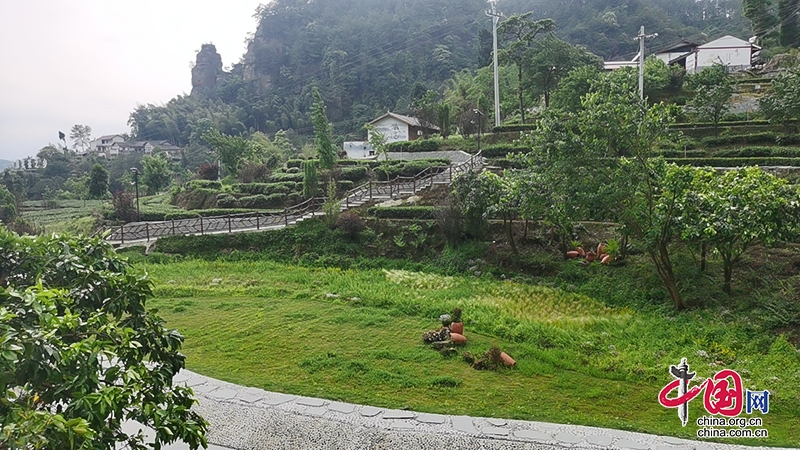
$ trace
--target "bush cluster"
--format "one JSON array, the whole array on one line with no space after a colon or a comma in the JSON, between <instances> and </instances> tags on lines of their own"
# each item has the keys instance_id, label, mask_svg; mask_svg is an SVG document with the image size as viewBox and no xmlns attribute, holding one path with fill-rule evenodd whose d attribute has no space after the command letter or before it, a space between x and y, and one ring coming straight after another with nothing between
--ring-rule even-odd
<instances>
[{"instance_id":1,"label":"bush cluster","mask_svg":"<svg viewBox=\"0 0 800 450\"><path fill-rule=\"evenodd\" d=\"M725 149L714 152L714 157L722 157L726 158L737 157L789 157L793 158L800 157L800 148L792 147L746 147L742 148Z\"/></svg>"},{"instance_id":2,"label":"bush cluster","mask_svg":"<svg viewBox=\"0 0 800 450\"><path fill-rule=\"evenodd\" d=\"M280 194L287 194L293 191L297 190L297 183L293 181L285 181L287 182L267 183L243 183L235 184L231 187L233 191L238 193L254 195L259 194L265 195Z\"/></svg>"},{"instance_id":3,"label":"bush cluster","mask_svg":"<svg viewBox=\"0 0 800 450\"><path fill-rule=\"evenodd\" d=\"M688 165L698 167L703 167L707 166L714 167L735 167L758 166L789 166L800 167L800 158L772 158L768 157L738 158L716 158L678 158L670 159L670 162L680 165Z\"/></svg>"},{"instance_id":4,"label":"bush cluster","mask_svg":"<svg viewBox=\"0 0 800 450\"><path fill-rule=\"evenodd\" d=\"M352 182L357 182L366 178L368 174L367 167L361 166L357 166L353 167L346 167L341 169L340 179L344 180L348 180Z\"/></svg>"},{"instance_id":5,"label":"bush cluster","mask_svg":"<svg viewBox=\"0 0 800 450\"><path fill-rule=\"evenodd\" d=\"M708 137L701 140L701 144L705 147L723 147L735 145L776 145L781 146L800 145L800 135L796 135L770 132L762 132L760 133L754 133L743 135L734 135L715 137Z\"/></svg>"},{"instance_id":6,"label":"bush cluster","mask_svg":"<svg viewBox=\"0 0 800 450\"><path fill-rule=\"evenodd\" d=\"M195 180L191 180L186 183L186 187L188 190L201 189L205 189L218 190L222 187L219 181L206 180L202 179Z\"/></svg>"},{"instance_id":7,"label":"bush cluster","mask_svg":"<svg viewBox=\"0 0 800 450\"><path fill-rule=\"evenodd\" d=\"M304 177L303 173L290 173L276 172L270 175L269 181L272 183L288 182L292 182L301 183Z\"/></svg>"},{"instance_id":8,"label":"bush cluster","mask_svg":"<svg viewBox=\"0 0 800 450\"><path fill-rule=\"evenodd\" d=\"M534 124L510 124L506 125L495 126L492 130L493 133L510 132L516 132L531 131L535 129L536 125Z\"/></svg>"},{"instance_id":9,"label":"bush cluster","mask_svg":"<svg viewBox=\"0 0 800 450\"><path fill-rule=\"evenodd\" d=\"M445 170L449 164L449 160L443 159L424 159L408 161L403 160L393 161L387 167L381 166L374 169L375 173L379 176L381 180L387 180L387 174L389 179L399 176L408 177L412 177L417 175L430 167L436 168L440 170Z\"/></svg>"}]
</instances>

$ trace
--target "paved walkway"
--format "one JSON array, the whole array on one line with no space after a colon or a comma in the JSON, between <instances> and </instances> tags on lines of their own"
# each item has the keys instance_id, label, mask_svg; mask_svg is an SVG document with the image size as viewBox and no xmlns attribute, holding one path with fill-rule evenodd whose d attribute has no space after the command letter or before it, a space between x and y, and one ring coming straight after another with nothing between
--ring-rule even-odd
<instances>
[{"instance_id":1,"label":"paved walkway","mask_svg":"<svg viewBox=\"0 0 800 450\"><path fill-rule=\"evenodd\" d=\"M444 449L518 450L594 449L645 450L738 450L759 448L702 442L601 428L525 421L418 413L412 411L387 409L277 393L235 385L184 370L176 376L175 382L192 387L199 400L197 411L210 422L208 440L213 450L320 449L406 449L435 450ZM173 450L186 449L184 444L164 447Z\"/></svg>"}]
</instances>

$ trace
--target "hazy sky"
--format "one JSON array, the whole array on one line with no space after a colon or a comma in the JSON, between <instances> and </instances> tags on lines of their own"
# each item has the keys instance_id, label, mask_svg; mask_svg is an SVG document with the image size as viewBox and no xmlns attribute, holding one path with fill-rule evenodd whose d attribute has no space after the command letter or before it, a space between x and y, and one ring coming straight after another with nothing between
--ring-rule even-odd
<instances>
[{"instance_id":1,"label":"hazy sky","mask_svg":"<svg viewBox=\"0 0 800 450\"><path fill-rule=\"evenodd\" d=\"M260 2L256 0L0 0L0 159L14 160L37 153L44 145L57 142L59 130L67 134L74 123L92 126L93 136L129 132L128 117L137 104L161 104L180 94L191 91L190 64L203 43L214 43L226 67L238 62L246 50L245 38L257 28L253 15Z\"/></svg>"}]
</instances>

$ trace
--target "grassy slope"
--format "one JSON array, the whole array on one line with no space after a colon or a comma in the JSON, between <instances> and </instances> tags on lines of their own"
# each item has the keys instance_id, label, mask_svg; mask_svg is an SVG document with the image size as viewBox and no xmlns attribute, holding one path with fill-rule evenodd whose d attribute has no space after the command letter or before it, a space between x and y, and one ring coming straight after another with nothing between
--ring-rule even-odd
<instances>
[{"instance_id":1,"label":"grassy slope","mask_svg":"<svg viewBox=\"0 0 800 450\"><path fill-rule=\"evenodd\" d=\"M585 424L688 437L693 437L697 426L680 427L675 411L662 408L656 400L659 389L671 379L666 370L685 355L700 378L710 376L723 366L739 370L745 378L745 387L771 390L771 411L764 421L771 435L766 445L796 445L800 440L800 430L796 425L800 415L800 363L795 349L781 338L773 339L751 325L700 310L675 316L658 311L635 312L625 308L609 308L585 296L542 287L503 282L398 271L319 269L300 268L269 262L213 262L190 260L166 265L142 264L155 279L157 298L153 303L172 326L185 333L189 368L225 380L266 389L374 405L437 412ZM456 306L462 306L469 351L480 354L495 342L518 360L518 368L497 373L474 371L458 358L447 359L421 344L420 333L436 326L436 317ZM690 418L704 415L700 400L691 403ZM700 350L709 354L707 358L697 355Z\"/></svg>"}]
</instances>

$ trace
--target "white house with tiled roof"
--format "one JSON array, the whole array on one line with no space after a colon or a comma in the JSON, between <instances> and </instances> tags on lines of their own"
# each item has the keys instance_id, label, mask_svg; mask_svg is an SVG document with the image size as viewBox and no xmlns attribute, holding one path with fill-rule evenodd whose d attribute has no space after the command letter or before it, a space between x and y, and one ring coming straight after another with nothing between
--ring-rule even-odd
<instances>
[{"instance_id":1,"label":"white house with tiled roof","mask_svg":"<svg viewBox=\"0 0 800 450\"><path fill-rule=\"evenodd\" d=\"M751 67L754 56L761 50L761 47L733 36L728 35L705 44L698 46L693 53L689 54L686 59L686 67L687 73L692 74L696 73L705 68L711 67L715 64L722 64L730 71L745 69Z\"/></svg>"},{"instance_id":2,"label":"white house with tiled roof","mask_svg":"<svg viewBox=\"0 0 800 450\"><path fill-rule=\"evenodd\" d=\"M119 145L125 142L124 136L117 134L112 135L104 135L92 141L91 140L89 151L100 153L103 153L109 156L115 156L119 154Z\"/></svg>"},{"instance_id":3,"label":"white house with tiled roof","mask_svg":"<svg viewBox=\"0 0 800 450\"><path fill-rule=\"evenodd\" d=\"M402 115L389 112L368 123L373 126L375 131L386 136L387 143L413 141L426 134L438 133L441 130L437 126L424 123L417 118ZM343 142L343 148L349 159L368 159L376 157L375 151L368 142L360 141ZM370 139L373 131L371 129L368 133L368 140Z\"/></svg>"}]
</instances>

